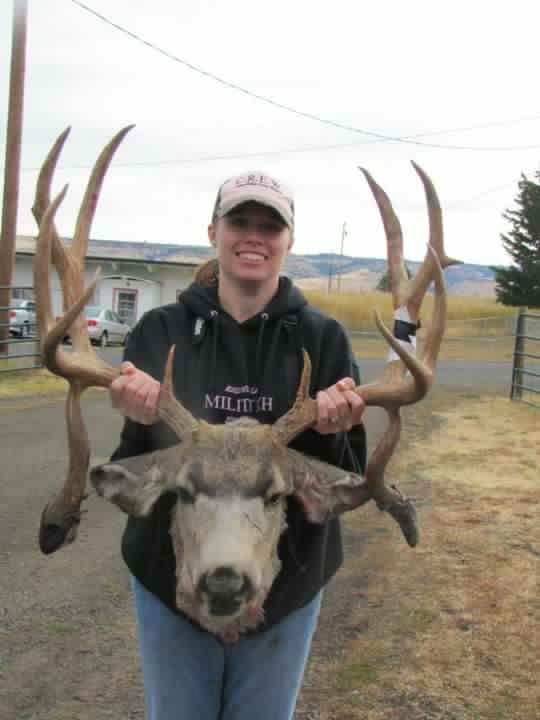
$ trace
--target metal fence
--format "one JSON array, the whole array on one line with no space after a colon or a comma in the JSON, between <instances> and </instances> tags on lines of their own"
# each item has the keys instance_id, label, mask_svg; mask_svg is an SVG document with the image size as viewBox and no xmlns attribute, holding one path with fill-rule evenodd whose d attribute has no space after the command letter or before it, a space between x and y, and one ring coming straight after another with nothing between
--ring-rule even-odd
<instances>
[{"instance_id":1,"label":"metal fence","mask_svg":"<svg viewBox=\"0 0 540 720\"><path fill-rule=\"evenodd\" d=\"M0 373L15 372L41 368L37 329L35 321L27 323L11 322L10 312L16 309L15 305L11 304L7 306L0 306L0 313L8 320L3 322L0 316L0 327L4 330L0 339ZM0 286L1 289L10 289L12 298L17 299L33 298L33 286Z\"/></svg>"},{"instance_id":2,"label":"metal fence","mask_svg":"<svg viewBox=\"0 0 540 720\"><path fill-rule=\"evenodd\" d=\"M510 399L525 402L540 409L540 402L538 398L540 391L540 314L530 312L525 308L520 308L518 315L516 325L514 353L513 357L512 380Z\"/></svg>"}]
</instances>

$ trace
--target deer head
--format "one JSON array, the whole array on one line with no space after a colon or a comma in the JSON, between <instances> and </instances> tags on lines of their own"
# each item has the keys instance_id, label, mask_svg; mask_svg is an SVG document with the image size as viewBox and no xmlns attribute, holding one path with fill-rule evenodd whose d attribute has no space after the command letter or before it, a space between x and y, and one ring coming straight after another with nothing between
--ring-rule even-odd
<instances>
[{"instance_id":1,"label":"deer head","mask_svg":"<svg viewBox=\"0 0 540 720\"><path fill-rule=\"evenodd\" d=\"M296 495L311 522L324 523L330 516L354 509L372 499L398 521L410 545L417 543L413 506L396 488L384 485L384 469L399 440L401 406L418 402L429 390L444 329L446 309L442 267L455 262L444 255L441 214L434 188L424 172L415 166L426 191L431 229L430 247L416 280L407 281L403 263L401 229L386 195L369 175L365 173L382 215L388 241L389 263L395 308L406 309L411 323L415 323L427 286L434 280L435 296L433 315L421 361L387 330L377 315L376 322L393 353L380 380L355 388L368 406L381 406L388 412L389 427L369 460L366 477L347 472L292 450L288 445L294 437L317 422L316 402L309 397L310 359L304 352L304 367L294 406L272 425L262 425L248 417L218 427L197 419L174 396L172 381L175 347L170 350L158 405L158 415L177 435L180 444L166 449L93 467L89 479L98 493L132 516L146 515L164 492L177 495L169 526L176 558L177 605L208 630L230 640L261 622L263 603L280 568L277 545L285 526L286 497ZM82 312L95 287L97 277L85 291L81 274L91 223L104 175L114 152L129 129L123 129L99 156L85 193L71 247L64 248L54 227L54 216L66 190L50 202L50 185L54 167L67 133L58 138L40 173L34 209L39 226L34 272L43 364L69 382L66 410L70 458L69 470L63 489L43 511L39 542L43 552L52 552L75 537L88 474L89 448L80 405L81 393L89 386L108 387L119 372L98 359L90 344ZM49 278L51 258L60 276L64 294L65 315L55 322L50 301ZM68 329L73 341L73 353L64 352L60 344Z\"/></svg>"}]
</instances>

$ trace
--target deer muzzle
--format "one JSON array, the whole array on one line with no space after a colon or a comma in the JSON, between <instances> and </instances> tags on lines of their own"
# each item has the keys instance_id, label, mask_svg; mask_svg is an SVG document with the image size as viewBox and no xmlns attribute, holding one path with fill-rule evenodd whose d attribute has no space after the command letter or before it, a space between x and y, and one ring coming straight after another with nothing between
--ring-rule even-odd
<instances>
[{"instance_id":1,"label":"deer muzzle","mask_svg":"<svg viewBox=\"0 0 540 720\"><path fill-rule=\"evenodd\" d=\"M207 601L209 614L216 616L224 616L235 615L245 603L253 597L253 586L247 575L238 573L231 567L224 566L217 568L213 571L202 575L199 582L198 591Z\"/></svg>"}]
</instances>

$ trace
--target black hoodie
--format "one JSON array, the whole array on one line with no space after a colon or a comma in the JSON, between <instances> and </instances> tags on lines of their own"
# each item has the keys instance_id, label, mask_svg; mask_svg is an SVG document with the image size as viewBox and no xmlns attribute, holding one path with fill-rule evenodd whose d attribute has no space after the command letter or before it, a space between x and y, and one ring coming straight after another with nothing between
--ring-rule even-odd
<instances>
[{"instance_id":1,"label":"black hoodie","mask_svg":"<svg viewBox=\"0 0 540 720\"><path fill-rule=\"evenodd\" d=\"M173 343L177 345L173 375L174 391L179 400L195 416L212 423L222 423L230 419L248 415L264 423L272 423L290 408L294 400L302 369L302 347L308 351L312 364L311 395L350 375L359 382L358 371L347 336L339 323L312 307L288 278L280 278L279 290L264 311L240 324L220 307L216 286L204 287L194 283L182 294L178 303L151 310L141 319L131 334L124 358L161 381L168 350ZM299 503L290 497L287 512L288 527L281 538L278 550L282 566L265 604L265 627L269 627L289 613L307 604L335 573L344 560L339 522L336 518L321 526L308 522ZM122 554L130 570L142 584L175 611L175 559L169 533L170 511L176 501L176 496L163 495L147 518L128 518L122 542ZM361 424L348 433L323 436L310 429L291 442L291 447L348 470L364 472L366 446L364 429ZM120 444L112 459L119 459L167 447L178 442L172 431L161 422L149 427L126 420Z\"/></svg>"}]
</instances>

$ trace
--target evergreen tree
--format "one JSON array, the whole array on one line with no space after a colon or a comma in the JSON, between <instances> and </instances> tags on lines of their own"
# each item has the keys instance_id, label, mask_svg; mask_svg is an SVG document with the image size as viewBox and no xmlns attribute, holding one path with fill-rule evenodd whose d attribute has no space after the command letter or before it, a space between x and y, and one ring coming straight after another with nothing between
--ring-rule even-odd
<instances>
[{"instance_id":1,"label":"evergreen tree","mask_svg":"<svg viewBox=\"0 0 540 720\"><path fill-rule=\"evenodd\" d=\"M512 259L512 265L508 267L491 267L495 274L497 300L505 305L518 306L540 307L540 171L535 174L536 182L528 179L523 174L518 184L518 194L515 201L518 208L504 212L503 217L510 223L511 228L508 234L501 234L503 246Z\"/></svg>"}]
</instances>

